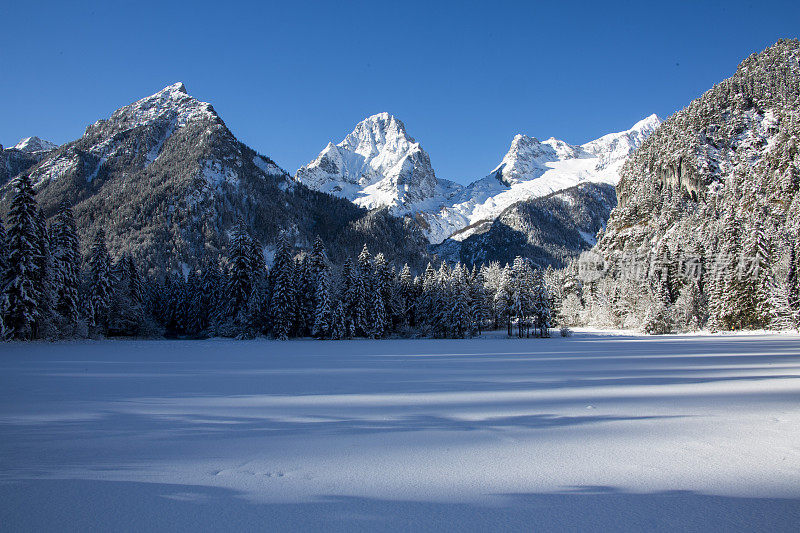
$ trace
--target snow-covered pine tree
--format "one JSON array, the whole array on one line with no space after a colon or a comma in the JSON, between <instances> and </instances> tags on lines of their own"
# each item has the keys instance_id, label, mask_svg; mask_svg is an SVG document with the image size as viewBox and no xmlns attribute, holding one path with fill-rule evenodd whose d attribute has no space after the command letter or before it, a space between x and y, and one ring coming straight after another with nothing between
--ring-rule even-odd
<instances>
[{"instance_id":1,"label":"snow-covered pine tree","mask_svg":"<svg viewBox=\"0 0 800 533\"><path fill-rule=\"evenodd\" d=\"M419 295L417 299L416 320L417 324L417 328L426 334L430 334L434 326L436 309L437 295L437 274L431 263L428 263L422 277Z\"/></svg>"},{"instance_id":2,"label":"snow-covered pine tree","mask_svg":"<svg viewBox=\"0 0 800 533\"><path fill-rule=\"evenodd\" d=\"M534 316L534 308L533 293L535 289L533 282L533 272L530 263L520 256L517 256L514 261L513 266L512 300L513 314L516 318L519 338L530 335L527 329L530 325L530 321Z\"/></svg>"},{"instance_id":3,"label":"snow-covered pine tree","mask_svg":"<svg viewBox=\"0 0 800 533\"><path fill-rule=\"evenodd\" d=\"M479 270L475 264L469 278L469 290L471 310L471 315L473 320L472 329L472 335L481 335L484 323L488 320L491 320L491 307L488 300L482 269Z\"/></svg>"},{"instance_id":4,"label":"snow-covered pine tree","mask_svg":"<svg viewBox=\"0 0 800 533\"><path fill-rule=\"evenodd\" d=\"M474 322L472 311L471 299L469 282L465 267L459 264L454 267L451 278L450 291L452 296L451 325L453 336L457 338L462 338L471 335Z\"/></svg>"},{"instance_id":5,"label":"snow-covered pine tree","mask_svg":"<svg viewBox=\"0 0 800 533\"><path fill-rule=\"evenodd\" d=\"M505 324L509 338L512 334L512 322L514 315L514 311L513 307L514 301L514 288L513 269L507 264L500 276L497 290L494 297L494 305L496 314L499 322Z\"/></svg>"},{"instance_id":6,"label":"snow-covered pine tree","mask_svg":"<svg viewBox=\"0 0 800 533\"><path fill-rule=\"evenodd\" d=\"M381 338L387 333L388 327L387 328L388 319L385 304L380 292L376 291L373 294L373 298L370 304L370 310L368 314L370 320L368 336L371 338Z\"/></svg>"},{"instance_id":7,"label":"snow-covered pine tree","mask_svg":"<svg viewBox=\"0 0 800 533\"><path fill-rule=\"evenodd\" d=\"M46 219L42 211L38 209L36 215L37 236L38 250L36 264L36 275L37 291L40 295L36 326L36 336L46 338L51 338L57 335L58 320L55 310L57 295L54 263L51 251L51 237Z\"/></svg>"},{"instance_id":8,"label":"snow-covered pine tree","mask_svg":"<svg viewBox=\"0 0 800 533\"><path fill-rule=\"evenodd\" d=\"M131 270L133 262L126 253L115 265L113 269L114 287L110 307L108 329L108 334L119 335L135 335L141 332L144 321L144 315L141 303L134 299L131 287L135 275Z\"/></svg>"},{"instance_id":9,"label":"snow-covered pine tree","mask_svg":"<svg viewBox=\"0 0 800 533\"><path fill-rule=\"evenodd\" d=\"M748 313L742 317L742 322L738 327L764 328L768 326L772 320L774 315L771 304L772 282L771 244L762 220L767 216L763 212L761 216L751 226L746 245L746 253L748 257L748 270L745 274L746 278L743 282L745 286L746 302L740 302L740 306Z\"/></svg>"},{"instance_id":10,"label":"snow-covered pine tree","mask_svg":"<svg viewBox=\"0 0 800 533\"><path fill-rule=\"evenodd\" d=\"M395 301L398 306L398 314L400 317L400 326L412 326L416 325L415 314L416 303L414 281L408 264L406 263L401 271L396 289Z\"/></svg>"},{"instance_id":11,"label":"snow-covered pine tree","mask_svg":"<svg viewBox=\"0 0 800 533\"><path fill-rule=\"evenodd\" d=\"M93 242L89 259L89 295L92 314L89 318L90 326L95 332L106 333L109 320L109 314L114 282L111 270L111 260L105 242L105 232L101 229L97 233Z\"/></svg>"},{"instance_id":12,"label":"snow-covered pine tree","mask_svg":"<svg viewBox=\"0 0 800 533\"><path fill-rule=\"evenodd\" d=\"M549 330L552 325L553 319L552 300L546 279L541 270L537 269L533 271L532 288L532 302L534 326L539 329L537 335L541 337L549 337Z\"/></svg>"},{"instance_id":13,"label":"snow-covered pine tree","mask_svg":"<svg viewBox=\"0 0 800 533\"><path fill-rule=\"evenodd\" d=\"M281 340L287 340L292 331L295 314L295 274L294 269L295 265L291 248L286 235L282 233L278 238L272 270L272 282L270 302L270 312L272 328L272 332L275 338Z\"/></svg>"},{"instance_id":14,"label":"snow-covered pine tree","mask_svg":"<svg viewBox=\"0 0 800 533\"><path fill-rule=\"evenodd\" d=\"M346 312L348 319L348 326L351 331L349 335L367 336L367 321L365 301L366 293L364 279L360 266L356 264L347 269L348 275L348 280L344 283L347 287L347 293L345 294Z\"/></svg>"},{"instance_id":15,"label":"snow-covered pine tree","mask_svg":"<svg viewBox=\"0 0 800 533\"><path fill-rule=\"evenodd\" d=\"M253 289L252 283L253 279L253 244L243 220L239 219L233 229L228 253L229 265L226 289L226 295L228 303L227 315L233 329L228 333L236 337L243 332L244 325L247 321L248 301Z\"/></svg>"},{"instance_id":16,"label":"snow-covered pine tree","mask_svg":"<svg viewBox=\"0 0 800 533\"><path fill-rule=\"evenodd\" d=\"M375 307L372 300L368 300L368 294L370 298L373 294L375 284L373 263L371 255L366 243L358 257L356 267L363 291L359 296L360 307L362 311L362 320L359 332L357 327L357 334L361 336L368 337L372 336L375 323Z\"/></svg>"},{"instance_id":17,"label":"snow-covered pine tree","mask_svg":"<svg viewBox=\"0 0 800 533\"><path fill-rule=\"evenodd\" d=\"M56 305L56 310L63 318L65 323L64 327L67 331L62 332L67 335L73 335L78 324L80 305L80 250L76 225L72 211L66 204L62 203L54 224L53 232L55 241L55 246L53 252L56 283L58 287Z\"/></svg>"},{"instance_id":18,"label":"snow-covered pine tree","mask_svg":"<svg viewBox=\"0 0 800 533\"><path fill-rule=\"evenodd\" d=\"M7 338L26 340L34 338L36 324L41 295L37 291L37 259L39 252L38 238L39 234L36 218L36 207L35 194L27 175L23 174L14 180L15 194L9 211L8 250L8 267L5 273L2 310Z\"/></svg>"},{"instance_id":19,"label":"snow-covered pine tree","mask_svg":"<svg viewBox=\"0 0 800 533\"><path fill-rule=\"evenodd\" d=\"M210 259L206 259L203 264L200 278L201 316L201 331L211 334L218 334L221 323L224 313L224 306L221 300L222 276L218 263Z\"/></svg>"},{"instance_id":20,"label":"snow-covered pine tree","mask_svg":"<svg viewBox=\"0 0 800 533\"><path fill-rule=\"evenodd\" d=\"M309 259L306 254L295 260L295 316L293 320L293 336L304 337L312 335L315 319L315 313L316 309L315 304L316 281L312 278Z\"/></svg>"},{"instance_id":21,"label":"snow-covered pine tree","mask_svg":"<svg viewBox=\"0 0 800 533\"><path fill-rule=\"evenodd\" d=\"M327 338L331 336L334 323L332 315L329 273L327 268L317 269L316 279L314 321L312 335L321 339Z\"/></svg>"},{"instance_id":22,"label":"snow-covered pine tree","mask_svg":"<svg viewBox=\"0 0 800 533\"><path fill-rule=\"evenodd\" d=\"M348 329L346 316L345 315L345 310L341 300L336 303L331 316L331 329L330 338L336 340L340 340L350 336Z\"/></svg>"}]
</instances>

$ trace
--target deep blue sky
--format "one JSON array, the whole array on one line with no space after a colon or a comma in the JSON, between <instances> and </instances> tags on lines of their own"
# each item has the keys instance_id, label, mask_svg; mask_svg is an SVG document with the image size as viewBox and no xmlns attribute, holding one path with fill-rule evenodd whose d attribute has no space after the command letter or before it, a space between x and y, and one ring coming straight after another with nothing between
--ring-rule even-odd
<instances>
[{"instance_id":1,"label":"deep blue sky","mask_svg":"<svg viewBox=\"0 0 800 533\"><path fill-rule=\"evenodd\" d=\"M735 70L740 60L784 37L800 37L800 2L540 2L409 2L269 2L201 1L171 5L160 2L40 2L0 2L0 143L9 146L32 134L61 143L80 137L86 125L175 81L184 81L191 95L213 104L235 135L291 172L314 157L331 140L338 143L362 117L385 110L398 116L430 155L437 176L463 182L485 175L499 162L516 132L582 143L609 132L623 130L652 112L665 118Z\"/></svg>"}]
</instances>

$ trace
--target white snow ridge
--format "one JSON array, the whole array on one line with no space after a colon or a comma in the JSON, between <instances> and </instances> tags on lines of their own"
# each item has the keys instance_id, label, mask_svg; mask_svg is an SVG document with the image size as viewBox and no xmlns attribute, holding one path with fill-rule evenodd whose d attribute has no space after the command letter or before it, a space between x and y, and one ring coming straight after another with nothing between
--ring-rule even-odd
<instances>
[{"instance_id":1,"label":"white snow ridge","mask_svg":"<svg viewBox=\"0 0 800 533\"><path fill-rule=\"evenodd\" d=\"M460 230L479 221L494 219L512 204L569 188L583 182L616 184L619 179L619 171L625 160L662 122L656 115L650 115L626 131L608 134L578 147L553 138L543 141L521 134L515 136L508 151L498 166L485 177L465 186L436 177L428 155L414 139L408 135L402 122L388 113L381 113L364 119L340 144L329 143L316 159L296 172L296 179L311 188L346 198L363 207L373 209L387 206L394 215L417 215L430 242L437 244L459 231L454 238L463 239L471 234Z\"/></svg>"}]
</instances>

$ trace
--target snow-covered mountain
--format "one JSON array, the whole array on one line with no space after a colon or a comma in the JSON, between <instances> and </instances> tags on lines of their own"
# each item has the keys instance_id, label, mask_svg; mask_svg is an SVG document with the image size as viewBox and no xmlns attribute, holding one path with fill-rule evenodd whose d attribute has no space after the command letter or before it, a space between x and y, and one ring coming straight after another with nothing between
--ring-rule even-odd
<instances>
[{"instance_id":1,"label":"snow-covered mountain","mask_svg":"<svg viewBox=\"0 0 800 533\"><path fill-rule=\"evenodd\" d=\"M586 182L616 185L619 178L619 169L630 153L662 122L656 115L649 116L626 131L609 134L583 145L575 146L553 138L543 141L521 134L515 136L508 151L498 166L489 175L466 186L436 178L428 156L417 142L408 135L402 122L385 112L370 117L359 123L353 132L337 145L329 144L315 160L297 171L296 179L314 189L346 198L361 206L369 208L386 207L395 215L411 215L420 224L431 243L437 244L456 234L453 238L463 239L472 234L464 230L480 221L493 220L509 207L518 202L548 195Z\"/></svg>"},{"instance_id":2,"label":"snow-covered mountain","mask_svg":"<svg viewBox=\"0 0 800 533\"><path fill-rule=\"evenodd\" d=\"M459 190L460 186L454 183L437 179L428 156L419 143L409 136L403 123L395 117L384 112L369 117L358 123L353 131L338 144L329 143L314 161L299 169L295 176L297 180L313 189L349 199L358 205L369 209L388 207L395 216L424 210L454 189Z\"/></svg>"},{"instance_id":3,"label":"snow-covered mountain","mask_svg":"<svg viewBox=\"0 0 800 533\"><path fill-rule=\"evenodd\" d=\"M212 106L189 95L181 82L115 111L110 117L90 124L80 138L47 152L45 157L27 170L45 216L51 216L63 200L73 207L83 245L90 243L96 231L104 228L111 252L131 251L152 269L176 268L214 257L225 250L229 230L241 216L249 226L250 231L267 249L274 244L280 231L288 229L299 247L309 246L320 235L333 259L356 255L364 244L401 264L406 261L417 266L427 259L427 242L413 223L378 212L371 213L347 201L304 188L268 157L259 154L236 139ZM0 218L4 215L13 194L10 184L0 187ZM29 139L21 145L32 149L38 144ZM2 152L24 154L18 148Z\"/></svg>"}]
</instances>

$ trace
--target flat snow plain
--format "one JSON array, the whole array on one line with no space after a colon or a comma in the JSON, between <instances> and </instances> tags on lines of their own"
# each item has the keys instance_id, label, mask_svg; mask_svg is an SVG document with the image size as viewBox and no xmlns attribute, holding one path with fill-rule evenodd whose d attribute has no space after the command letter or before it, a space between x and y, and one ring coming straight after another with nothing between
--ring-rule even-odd
<instances>
[{"instance_id":1,"label":"flat snow plain","mask_svg":"<svg viewBox=\"0 0 800 533\"><path fill-rule=\"evenodd\" d=\"M407 530L642 531L798 531L800 527L800 336L788 335L684 336L643 337L586 331L569 338L518 340L491 334L472 340L312 341L143 341L131 340L0 345L0 531Z\"/></svg>"}]
</instances>

